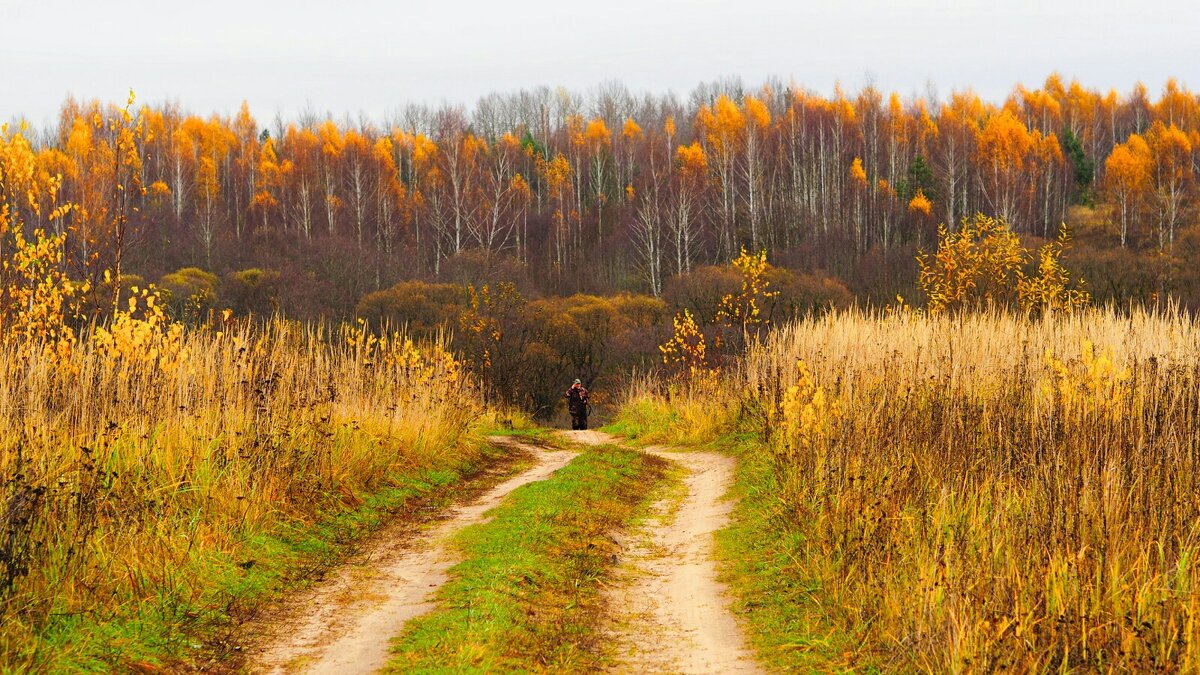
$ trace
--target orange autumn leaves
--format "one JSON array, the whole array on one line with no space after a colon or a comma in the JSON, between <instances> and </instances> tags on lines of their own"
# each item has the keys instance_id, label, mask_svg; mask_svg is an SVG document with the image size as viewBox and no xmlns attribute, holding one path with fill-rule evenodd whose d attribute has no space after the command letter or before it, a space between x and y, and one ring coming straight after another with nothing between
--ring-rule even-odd
<instances>
[{"instance_id":1,"label":"orange autumn leaves","mask_svg":"<svg viewBox=\"0 0 1200 675\"><path fill-rule=\"evenodd\" d=\"M75 336L69 322L80 315L82 295L91 289L85 283L71 283L63 268L66 219L73 205L58 203L62 179L54 170L60 159L53 151L35 151L21 131L13 132L5 125L0 128L0 341L17 341L23 344L25 358L40 353L58 360L68 358L75 345ZM46 234L46 226L58 233ZM32 238L26 237L29 230L33 232Z\"/></svg>"},{"instance_id":2,"label":"orange autumn leaves","mask_svg":"<svg viewBox=\"0 0 1200 675\"><path fill-rule=\"evenodd\" d=\"M931 245L939 222L952 226L977 211L1003 218L1017 232L1050 239L1075 203L1099 207L1086 221L1111 230L1127 247L1169 249L1198 212L1196 166L1200 113L1194 93L1172 82L1155 98L1140 88L1124 94L1096 91L1053 77L1037 87L1018 87L1004 101L988 102L966 89L942 98L906 97L871 88L818 94L784 83L749 89L728 82L705 85L688 99L630 97L608 90L581 96L565 91L488 98L477 109L415 109L384 121L339 121L316 117L264 126L244 108L231 115L192 115L173 106L148 106L129 111L143 129L132 160L141 161L146 191L127 205L136 245L162 242L163 258L220 273L249 251L257 268L281 269L296 249L361 258L343 296L411 274L437 276L449 260L499 255L527 267L530 278L549 293L564 289L566 271L594 259L616 279L659 294L669 279L696 266L734 258L742 246L771 253L809 246L825 259L842 245L855 257L900 246ZM53 219L47 191L39 214L19 198L24 222L66 235L66 252L98 256L91 273L114 265L107 250L113 158L122 154L105 123L115 107L71 101L64 108L60 124L37 135L37 170L61 180L59 193L79 210ZM1094 162L1094 180L1076 173L1084 161Z\"/></svg>"}]
</instances>

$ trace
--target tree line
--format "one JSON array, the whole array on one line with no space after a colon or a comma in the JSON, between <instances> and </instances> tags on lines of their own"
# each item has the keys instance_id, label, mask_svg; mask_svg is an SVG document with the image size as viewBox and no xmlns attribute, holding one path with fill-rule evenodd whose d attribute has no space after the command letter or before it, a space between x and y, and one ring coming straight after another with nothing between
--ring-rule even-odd
<instances>
[{"instance_id":1,"label":"tree line","mask_svg":"<svg viewBox=\"0 0 1200 675\"><path fill-rule=\"evenodd\" d=\"M227 278L272 278L284 310L297 315L347 315L362 296L407 279L458 281L516 280L542 294L628 290L661 296L667 280L736 256L739 249L764 250L784 266L866 277L887 292L912 280L912 253L934 243L939 222L951 227L979 211L1001 218L1020 234L1052 239L1074 205L1088 206L1114 248L1169 253L1194 217L1200 156L1200 97L1172 79L1154 99L1143 84L1126 93L1094 90L1052 74L1039 88L1016 87L1003 102L989 102L970 91L904 97L869 86L826 96L776 81L752 89L735 80L703 84L686 97L633 94L617 83L583 94L545 88L485 96L473 108L409 106L385 121L310 115L263 124L245 105L233 117L193 115L174 104L123 106L67 100L55 128L8 127L2 135L6 161L0 172L3 204L26 227L65 237L66 257L80 275L105 268L157 278L190 267ZM44 205L28 197L34 184L51 186Z\"/></svg>"}]
</instances>

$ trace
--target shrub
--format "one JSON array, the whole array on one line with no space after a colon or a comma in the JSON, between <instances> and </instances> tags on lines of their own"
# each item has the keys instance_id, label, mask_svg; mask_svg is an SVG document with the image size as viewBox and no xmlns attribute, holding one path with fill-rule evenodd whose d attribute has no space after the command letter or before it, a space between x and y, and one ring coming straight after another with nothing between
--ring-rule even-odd
<instances>
[{"instance_id":1,"label":"shrub","mask_svg":"<svg viewBox=\"0 0 1200 675\"><path fill-rule=\"evenodd\" d=\"M277 312L279 305L279 296L281 285L281 276L278 271L252 268L227 274L221 285L221 299L238 315L254 314L269 316Z\"/></svg>"},{"instance_id":2,"label":"shrub","mask_svg":"<svg viewBox=\"0 0 1200 675\"><path fill-rule=\"evenodd\" d=\"M821 274L806 274L780 268L770 268L765 276L772 290L777 293L770 304L769 319L777 323L800 317L811 312L847 308L854 304L854 296L843 281L837 278Z\"/></svg>"},{"instance_id":3,"label":"shrub","mask_svg":"<svg viewBox=\"0 0 1200 675\"><path fill-rule=\"evenodd\" d=\"M1069 309L1088 304L1091 298L1081 287L1083 281L1073 278L1060 262L1069 242L1065 227L1057 239L1042 246L1035 256L1022 244L1017 236L1003 220L977 214L973 218L964 219L959 230L953 233L943 226L939 231L938 250L932 254L922 252L918 257L919 281L928 299L929 310L934 313L948 309L988 307L1019 307L1023 309ZM1028 273L1025 268L1036 259L1036 270Z\"/></svg>"},{"instance_id":4,"label":"shrub","mask_svg":"<svg viewBox=\"0 0 1200 675\"><path fill-rule=\"evenodd\" d=\"M165 275L160 280L158 285L170 315L179 320L193 323L205 317L208 311L217 306L219 280L216 275L195 267L187 267Z\"/></svg>"},{"instance_id":5,"label":"shrub","mask_svg":"<svg viewBox=\"0 0 1200 675\"><path fill-rule=\"evenodd\" d=\"M455 284L442 284L419 281L405 281L385 290L373 292L363 297L355 308L355 315L365 320L376 330L386 325L405 326L412 335L428 337L438 332L457 325L469 302L469 292L466 287Z\"/></svg>"},{"instance_id":6,"label":"shrub","mask_svg":"<svg viewBox=\"0 0 1200 675\"><path fill-rule=\"evenodd\" d=\"M700 266L688 273L671 278L664 283L663 297L667 304L676 311L685 309L704 323L712 322L720 310L725 297L738 293L741 287L741 275L730 266Z\"/></svg>"},{"instance_id":7,"label":"shrub","mask_svg":"<svg viewBox=\"0 0 1200 675\"><path fill-rule=\"evenodd\" d=\"M754 297L758 320L769 322L780 322L817 310L848 307L854 302L853 294L843 282L835 277L817 273L809 274L764 264L755 281L763 286L755 291L746 288L746 275L733 265L697 267L692 272L669 279L664 286L663 298L670 307L676 310L688 309L699 322L707 324L715 322L724 308L726 314L738 312L736 307L725 307L726 299L747 302L746 290Z\"/></svg>"}]
</instances>

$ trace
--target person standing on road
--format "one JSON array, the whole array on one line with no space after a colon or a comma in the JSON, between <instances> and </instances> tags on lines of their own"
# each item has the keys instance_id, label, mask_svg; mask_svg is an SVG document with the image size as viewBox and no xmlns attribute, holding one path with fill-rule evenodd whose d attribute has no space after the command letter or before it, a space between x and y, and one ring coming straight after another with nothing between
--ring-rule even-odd
<instances>
[{"instance_id":1,"label":"person standing on road","mask_svg":"<svg viewBox=\"0 0 1200 675\"><path fill-rule=\"evenodd\" d=\"M575 379L573 384L564 395L568 402L568 408L572 421L572 430L587 430L587 425L589 394L588 390L582 387L580 379Z\"/></svg>"}]
</instances>

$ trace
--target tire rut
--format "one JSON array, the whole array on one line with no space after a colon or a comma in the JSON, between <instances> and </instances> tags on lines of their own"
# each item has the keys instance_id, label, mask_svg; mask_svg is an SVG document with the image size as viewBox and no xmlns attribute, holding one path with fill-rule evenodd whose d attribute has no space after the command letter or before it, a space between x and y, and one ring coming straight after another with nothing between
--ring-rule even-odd
<instances>
[{"instance_id":1,"label":"tire rut","mask_svg":"<svg viewBox=\"0 0 1200 675\"><path fill-rule=\"evenodd\" d=\"M724 584L719 581L715 564L715 532L727 523L733 504L723 498L733 480L736 460L720 453L648 448L644 450L674 463L685 471L683 495L670 495L654 505L651 517L625 541L625 559L607 598L611 613L607 637L614 642L615 661L610 670L621 673L757 673L764 672L746 646L741 629L731 610ZM568 437L587 443L617 443L616 438L597 432L577 432Z\"/></svg>"},{"instance_id":2,"label":"tire rut","mask_svg":"<svg viewBox=\"0 0 1200 675\"><path fill-rule=\"evenodd\" d=\"M571 451L546 451L510 438L494 440L518 447L532 454L536 465L498 485L466 505L448 508L445 518L428 531L412 538L406 531L381 532L363 555L337 569L330 578L292 603L298 610L294 619L281 621L270 631L265 648L259 650L249 670L254 673L301 673L347 675L376 672L388 662L390 640L401 632L406 622L436 608L434 592L449 580L448 570L459 561L448 540L462 528L487 521L485 513L500 503L512 490L547 478L579 454Z\"/></svg>"}]
</instances>

